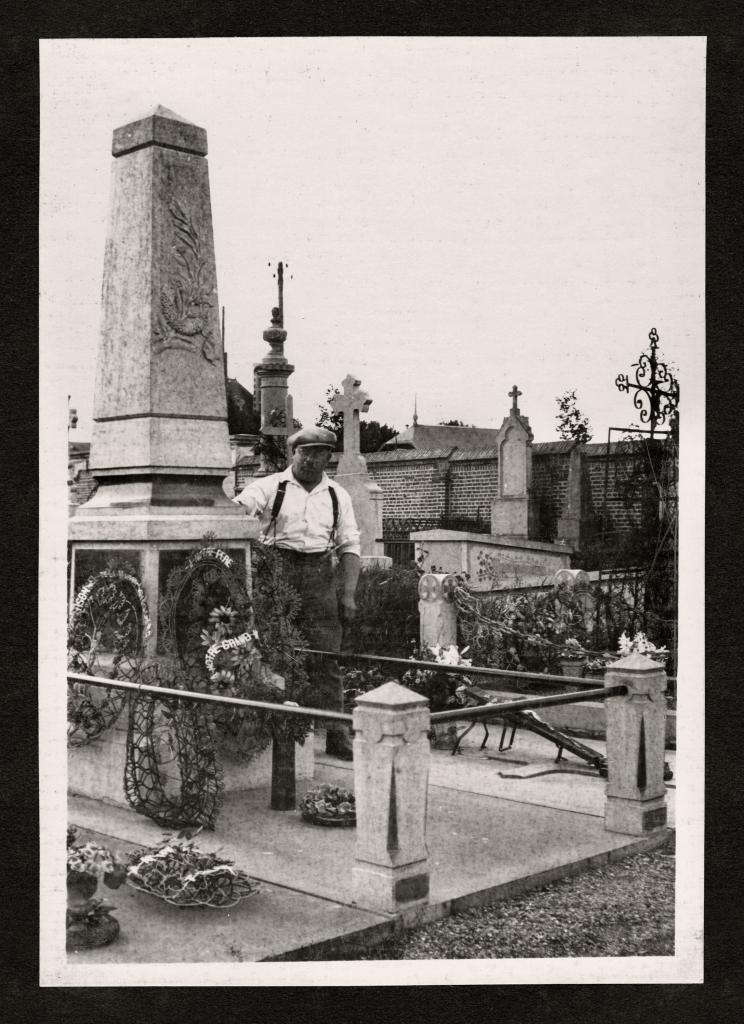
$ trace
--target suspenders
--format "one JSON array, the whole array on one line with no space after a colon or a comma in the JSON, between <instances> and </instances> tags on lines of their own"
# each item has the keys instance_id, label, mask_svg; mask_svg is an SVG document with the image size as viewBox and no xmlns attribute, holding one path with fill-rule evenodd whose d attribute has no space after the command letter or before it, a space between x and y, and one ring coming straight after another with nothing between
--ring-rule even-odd
<instances>
[{"instance_id":1,"label":"suspenders","mask_svg":"<svg viewBox=\"0 0 744 1024\"><path fill-rule=\"evenodd\" d=\"M276 541L276 522L284 500L288 481L285 479L279 483L272 507L270 521L266 531L267 535L273 526L274 542ZM333 517L333 523L328 546L329 550L333 547L337 528L339 508L338 498L334 487L329 482L329 491L332 505Z\"/></svg>"}]
</instances>

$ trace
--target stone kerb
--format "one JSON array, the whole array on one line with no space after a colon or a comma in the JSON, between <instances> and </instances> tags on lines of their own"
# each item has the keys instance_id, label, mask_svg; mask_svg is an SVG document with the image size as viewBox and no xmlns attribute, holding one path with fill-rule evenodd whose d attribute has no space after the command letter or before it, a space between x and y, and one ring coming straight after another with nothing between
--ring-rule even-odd
<instances>
[{"instance_id":1,"label":"stone kerb","mask_svg":"<svg viewBox=\"0 0 744 1024\"><path fill-rule=\"evenodd\" d=\"M634 835L643 835L665 827L667 820L666 790L664 782L664 762L666 703L665 699L666 677L664 670L659 664L636 652L614 663L605 673L605 686L625 684L628 693L606 699L608 781L606 790L605 827L610 831Z\"/></svg>"},{"instance_id":2,"label":"stone kerb","mask_svg":"<svg viewBox=\"0 0 744 1024\"><path fill-rule=\"evenodd\" d=\"M355 898L360 906L388 913L395 913L428 901L429 889L428 853L425 840L429 757L428 733L430 721L427 699L391 680L357 699L353 717L354 733L354 780L357 818L355 860L353 871Z\"/></svg>"},{"instance_id":3,"label":"stone kerb","mask_svg":"<svg viewBox=\"0 0 744 1024\"><path fill-rule=\"evenodd\" d=\"M445 573L424 573L420 579L418 587L419 599L420 645L422 649L439 645L446 647L457 644L457 614L454 602L454 594L456 579L454 575Z\"/></svg>"}]
</instances>

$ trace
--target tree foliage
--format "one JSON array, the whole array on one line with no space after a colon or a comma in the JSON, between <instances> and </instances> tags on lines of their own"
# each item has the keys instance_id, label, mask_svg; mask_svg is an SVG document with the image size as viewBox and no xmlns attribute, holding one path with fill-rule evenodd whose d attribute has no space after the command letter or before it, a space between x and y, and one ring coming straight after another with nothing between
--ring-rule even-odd
<instances>
[{"instance_id":1,"label":"tree foliage","mask_svg":"<svg viewBox=\"0 0 744 1024\"><path fill-rule=\"evenodd\" d=\"M385 442L399 433L398 429L387 424L382 424L374 420L360 419L360 450L362 454L378 451ZM319 414L316 420L316 426L324 427L333 431L337 436L336 451L342 451L344 431L343 414L335 411L330 407L330 402L333 398L341 393L339 388L330 385L326 391L326 399L325 404L319 406Z\"/></svg>"},{"instance_id":2,"label":"tree foliage","mask_svg":"<svg viewBox=\"0 0 744 1024\"><path fill-rule=\"evenodd\" d=\"M438 425L444 426L463 427L471 427L475 425L471 424L467 424L463 421L458 419L450 419L448 420L438 421Z\"/></svg>"},{"instance_id":3,"label":"tree foliage","mask_svg":"<svg viewBox=\"0 0 744 1024\"><path fill-rule=\"evenodd\" d=\"M583 444L591 441L593 435L588 418L581 413L577 406L576 390L566 390L562 395L556 397L559 409L557 416L559 437L564 440L576 440Z\"/></svg>"}]
</instances>

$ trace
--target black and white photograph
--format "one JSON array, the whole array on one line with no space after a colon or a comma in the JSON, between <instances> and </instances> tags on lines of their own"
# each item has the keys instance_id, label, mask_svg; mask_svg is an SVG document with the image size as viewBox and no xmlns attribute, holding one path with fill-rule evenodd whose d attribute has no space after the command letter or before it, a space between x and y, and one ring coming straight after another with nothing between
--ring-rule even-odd
<instances>
[{"instance_id":1,"label":"black and white photograph","mask_svg":"<svg viewBox=\"0 0 744 1024\"><path fill-rule=\"evenodd\" d=\"M51 39L40 40L40 583L40 981L42 986L307 986L582 983L687 983L703 981L706 37L696 36L411 36Z\"/></svg>"}]
</instances>

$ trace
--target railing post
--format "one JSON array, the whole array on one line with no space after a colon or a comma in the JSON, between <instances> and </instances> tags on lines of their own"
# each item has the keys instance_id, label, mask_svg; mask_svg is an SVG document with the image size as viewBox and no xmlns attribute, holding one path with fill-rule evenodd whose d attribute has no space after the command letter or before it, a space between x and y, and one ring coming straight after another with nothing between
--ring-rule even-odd
<instances>
[{"instance_id":1,"label":"railing post","mask_svg":"<svg viewBox=\"0 0 744 1024\"><path fill-rule=\"evenodd\" d=\"M353 875L357 903L366 908L393 913L428 900L429 886L428 854L425 839L429 758L428 732L430 719L427 699L392 680L357 698L353 718L354 732L354 782L357 820L355 860Z\"/></svg>"},{"instance_id":2,"label":"railing post","mask_svg":"<svg viewBox=\"0 0 744 1024\"><path fill-rule=\"evenodd\" d=\"M272 766L270 806L272 810L294 810L296 806L295 777L295 740L280 738L275 735L273 739L272 750Z\"/></svg>"},{"instance_id":3,"label":"railing post","mask_svg":"<svg viewBox=\"0 0 744 1024\"><path fill-rule=\"evenodd\" d=\"M437 573L424 573L419 581L420 646L424 650L428 647L457 645L457 616L454 601L455 578L453 574Z\"/></svg>"},{"instance_id":4,"label":"railing post","mask_svg":"<svg viewBox=\"0 0 744 1024\"><path fill-rule=\"evenodd\" d=\"M627 688L627 695L606 698L608 783L606 788L605 827L610 831L641 836L664 827L667 821L666 791L664 781L664 766L666 703L665 697L666 675L661 666L643 655L634 653L612 664L605 672L605 686L624 684Z\"/></svg>"}]
</instances>

